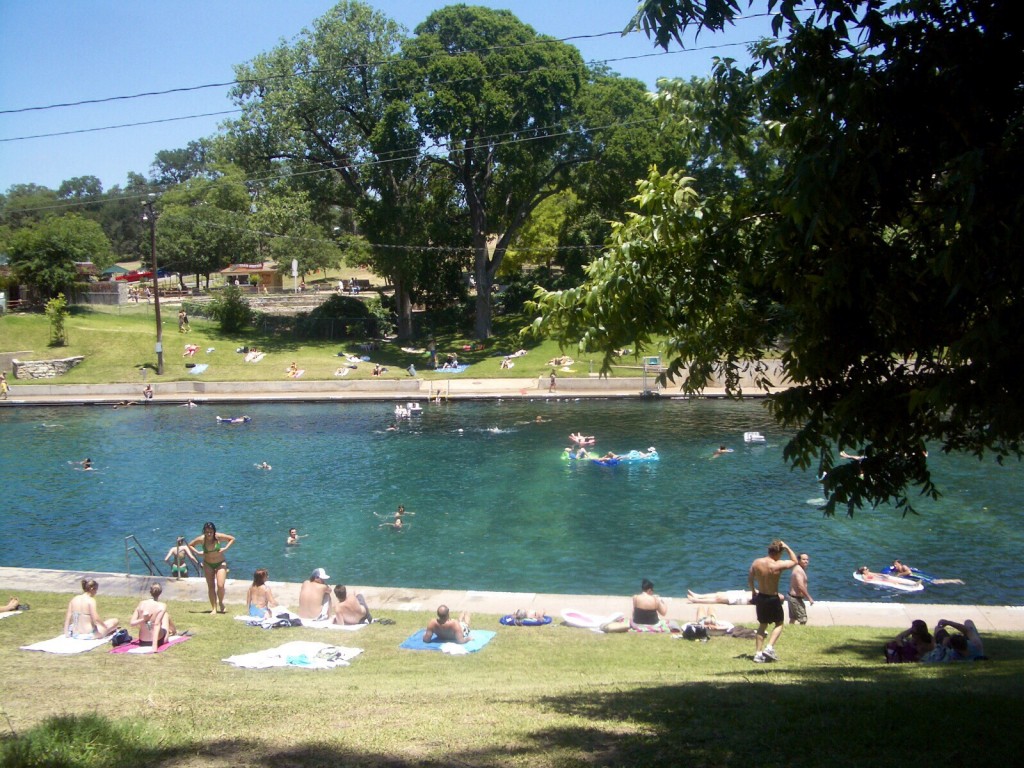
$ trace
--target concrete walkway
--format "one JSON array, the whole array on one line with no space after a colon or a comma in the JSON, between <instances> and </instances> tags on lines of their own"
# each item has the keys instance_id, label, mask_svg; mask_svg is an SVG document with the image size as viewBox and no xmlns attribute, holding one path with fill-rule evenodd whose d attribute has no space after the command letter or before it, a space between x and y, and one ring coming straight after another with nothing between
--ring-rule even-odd
<instances>
[{"instance_id":1,"label":"concrete walkway","mask_svg":"<svg viewBox=\"0 0 1024 768\"><path fill-rule=\"evenodd\" d=\"M548 380L515 378L511 379L460 378L430 379L415 378L376 380L223 382L187 381L162 382L150 380L155 393L152 403L179 405L191 399L198 404L210 402L323 402L379 400L392 401L432 400L439 395L450 400L566 398L640 398L658 392L653 374L646 382L641 378L559 378L555 392L548 392ZM141 405L144 383L125 384L58 385L54 384L13 385L8 399L0 401L0 407L95 404L111 405L128 401ZM723 397L725 390L716 389L705 392L705 397ZM682 396L678 392L666 390L665 395Z\"/></svg>"},{"instance_id":2,"label":"concrete walkway","mask_svg":"<svg viewBox=\"0 0 1024 768\"><path fill-rule=\"evenodd\" d=\"M363 592L371 610L433 613L439 604L448 604L453 610L495 615L510 613L519 608L544 611L557 619L561 611L569 608L597 615L629 611L631 597L627 596L609 596L469 591L347 585L350 591ZM930 627L943 618L960 622L972 618L981 632L1024 632L1024 606L984 606L851 602L819 602L809 608L809 622L815 626L861 626L885 628L907 628L913 619L924 619ZM78 594L82 577L95 578L99 584L99 596L107 595L148 598L149 584L158 580L164 587L163 599L208 604L205 579L195 577L179 580L167 578L106 573L0 567L0 597L18 595L27 601L26 594L31 591ZM242 613L250 580L228 579L226 597L229 613ZM719 618L735 623L755 624L753 607L717 605L715 612ZM298 603L299 584L271 581L270 585L280 604L294 608ZM682 597L669 598L669 617L684 622L694 619L697 607Z\"/></svg>"}]
</instances>

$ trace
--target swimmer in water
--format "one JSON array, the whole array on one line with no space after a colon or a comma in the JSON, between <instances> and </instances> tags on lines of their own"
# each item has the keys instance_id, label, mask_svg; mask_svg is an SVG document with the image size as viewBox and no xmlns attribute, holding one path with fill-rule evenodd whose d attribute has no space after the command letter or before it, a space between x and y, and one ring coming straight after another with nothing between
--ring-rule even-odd
<instances>
[{"instance_id":1,"label":"swimmer in water","mask_svg":"<svg viewBox=\"0 0 1024 768\"><path fill-rule=\"evenodd\" d=\"M255 465L258 469L265 470L272 470L272 466L265 461Z\"/></svg>"},{"instance_id":2,"label":"swimmer in water","mask_svg":"<svg viewBox=\"0 0 1024 768\"><path fill-rule=\"evenodd\" d=\"M392 528L396 532L400 532L404 530L402 517L397 516L393 522L382 523L377 527L388 527Z\"/></svg>"},{"instance_id":3,"label":"swimmer in water","mask_svg":"<svg viewBox=\"0 0 1024 768\"><path fill-rule=\"evenodd\" d=\"M720 445L713 453L710 458L714 459L721 455L731 453L733 452L733 449L729 449L724 445Z\"/></svg>"}]
</instances>

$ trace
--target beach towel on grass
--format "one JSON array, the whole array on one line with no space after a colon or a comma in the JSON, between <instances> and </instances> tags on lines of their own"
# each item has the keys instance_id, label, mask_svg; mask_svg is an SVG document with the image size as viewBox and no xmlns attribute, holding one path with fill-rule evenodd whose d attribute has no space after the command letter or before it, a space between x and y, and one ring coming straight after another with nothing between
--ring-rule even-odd
<instances>
[{"instance_id":1,"label":"beach towel on grass","mask_svg":"<svg viewBox=\"0 0 1024 768\"><path fill-rule=\"evenodd\" d=\"M260 669L276 667L291 667L307 669L331 669L338 666L348 666L350 660L362 653L362 649L331 645L326 643L303 641L293 641L271 649L228 657L224 661L235 666L251 669Z\"/></svg>"},{"instance_id":2,"label":"beach towel on grass","mask_svg":"<svg viewBox=\"0 0 1024 768\"><path fill-rule=\"evenodd\" d=\"M22 613L23 611L14 610L16 611L8 611L0 612L0 619L7 618Z\"/></svg>"},{"instance_id":3,"label":"beach towel on grass","mask_svg":"<svg viewBox=\"0 0 1024 768\"><path fill-rule=\"evenodd\" d=\"M238 615L234 617L236 621L241 621L250 625L267 629L272 628L283 619L298 618L301 622L301 626L306 628L348 631L356 631L362 629L367 624L347 625L334 624L331 619L323 620L303 619L284 611L269 618L261 618L244 615Z\"/></svg>"},{"instance_id":4,"label":"beach towel on grass","mask_svg":"<svg viewBox=\"0 0 1024 768\"><path fill-rule=\"evenodd\" d=\"M468 364L461 364L453 366L436 368L436 372L443 373L461 374L467 370L469 366Z\"/></svg>"},{"instance_id":5,"label":"beach towel on grass","mask_svg":"<svg viewBox=\"0 0 1024 768\"><path fill-rule=\"evenodd\" d=\"M62 634L54 638L21 647L22 650L39 651L57 654L76 654L89 651L110 642L110 635L104 638L92 640L81 640L72 638Z\"/></svg>"},{"instance_id":6,"label":"beach towel on grass","mask_svg":"<svg viewBox=\"0 0 1024 768\"><path fill-rule=\"evenodd\" d=\"M130 643L126 643L112 648L110 653L121 654L127 653L136 654L148 654L153 653L152 642L148 641L143 644L136 638ZM185 642L191 638L187 635L174 635L156 648L158 653L162 652L176 645Z\"/></svg>"},{"instance_id":7,"label":"beach towel on grass","mask_svg":"<svg viewBox=\"0 0 1024 768\"><path fill-rule=\"evenodd\" d=\"M464 644L434 641L428 643L421 640L425 630L417 630L398 647L409 650L417 650L440 651L453 655L461 655L476 652L482 649L496 635L494 631L472 629L470 633L470 640Z\"/></svg>"},{"instance_id":8,"label":"beach towel on grass","mask_svg":"<svg viewBox=\"0 0 1024 768\"><path fill-rule=\"evenodd\" d=\"M193 375L197 375L203 373L208 368L208 364L200 363L188 370Z\"/></svg>"}]
</instances>

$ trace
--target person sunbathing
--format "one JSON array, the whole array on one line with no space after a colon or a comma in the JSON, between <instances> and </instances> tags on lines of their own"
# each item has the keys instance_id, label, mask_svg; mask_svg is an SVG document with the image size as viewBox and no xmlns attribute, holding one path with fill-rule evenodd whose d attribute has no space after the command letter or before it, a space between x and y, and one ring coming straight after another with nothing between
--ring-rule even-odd
<instances>
[{"instance_id":1,"label":"person sunbathing","mask_svg":"<svg viewBox=\"0 0 1024 768\"><path fill-rule=\"evenodd\" d=\"M696 593L687 589L687 598L690 603L721 604L738 605L750 603L751 594L750 590L740 589L738 590L730 590L707 593Z\"/></svg>"},{"instance_id":2,"label":"person sunbathing","mask_svg":"<svg viewBox=\"0 0 1024 768\"><path fill-rule=\"evenodd\" d=\"M83 593L73 598L69 603L66 613L64 624L64 634L74 639L88 640L104 638L111 634L118 626L119 622L117 618L110 618L103 620L99 618L95 596L98 590L98 584L95 579L85 578L81 582Z\"/></svg>"},{"instance_id":3,"label":"person sunbathing","mask_svg":"<svg viewBox=\"0 0 1024 768\"><path fill-rule=\"evenodd\" d=\"M427 643L435 641L465 644L470 640L470 616L469 612L463 612L457 620L451 618L449 608L445 605L439 605L436 618L431 619L422 637L423 642Z\"/></svg>"},{"instance_id":4,"label":"person sunbathing","mask_svg":"<svg viewBox=\"0 0 1024 768\"><path fill-rule=\"evenodd\" d=\"M150 586L150 598L141 601L136 608L130 620L130 625L139 627L139 644L152 643L152 653L171 636L176 635L176 628L167 610L166 604L159 601L163 589L159 583L155 583Z\"/></svg>"},{"instance_id":5,"label":"person sunbathing","mask_svg":"<svg viewBox=\"0 0 1024 768\"><path fill-rule=\"evenodd\" d=\"M17 597L12 597L4 607L0 607L0 612L9 612L19 610L19 609L24 610L28 608L26 604L23 608Z\"/></svg>"}]
</instances>

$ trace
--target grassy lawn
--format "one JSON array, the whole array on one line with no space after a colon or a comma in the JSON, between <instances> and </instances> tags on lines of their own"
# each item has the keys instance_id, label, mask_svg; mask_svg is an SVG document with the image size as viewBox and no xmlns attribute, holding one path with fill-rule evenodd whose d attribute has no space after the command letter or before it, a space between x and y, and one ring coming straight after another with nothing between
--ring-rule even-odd
<instances>
[{"instance_id":1,"label":"grassy lawn","mask_svg":"<svg viewBox=\"0 0 1024 768\"><path fill-rule=\"evenodd\" d=\"M983 753L987 763L1012 765L1021 742L1016 724L1024 696L1024 637L1008 633L985 638L991 662L953 665L884 665L880 646L896 632L864 628L788 627L779 646L781 662L756 666L751 660L753 641L721 637L699 644L663 636L605 635L554 625L541 628L500 628L494 616L474 616L474 626L497 630L498 636L481 652L465 657L399 650L398 643L426 624L426 613L391 612L395 625L374 625L352 634L303 629L264 630L203 612L200 603L169 603L178 625L196 632L192 640L156 657L111 655L103 648L73 657L24 652L18 646L57 635L69 595L21 594L32 610L0 622L0 669L5 730L0 765L165 766L521 766L748 766L752 765L859 766L881 762L956 763ZM293 640L314 640L364 648L348 668L320 671L290 669L242 670L221 662L226 656L269 648ZM101 615L129 616L136 600L101 595Z\"/></svg>"},{"instance_id":2,"label":"grassy lawn","mask_svg":"<svg viewBox=\"0 0 1024 768\"><path fill-rule=\"evenodd\" d=\"M285 370L293 360L304 371L303 379L332 380L344 360L337 355L341 351L371 357L372 363L362 363L345 376L349 379L372 378L373 362L389 368L383 378L408 378L407 367L414 364L420 377L440 380L452 374L429 370L425 338L414 342L382 342L379 349L367 352L359 348L360 341L307 341L283 335L270 336L251 331L234 335L222 335L216 322L191 317L191 334L177 332L177 304L162 304L165 374L156 380L155 323L152 305L141 304L118 308L76 308L66 323L68 344L62 347L49 347L49 323L43 314L13 314L0 316L0 351L31 351L23 359L47 359L84 355L85 360L58 382L64 384L124 383L141 382L140 368L148 367L147 381L175 381L195 378L185 366L186 362L207 363L210 367L200 375L205 381L252 381L285 379ZM563 354L554 341L523 343L517 332L528 323L520 317L497 320L495 336L482 344L458 333L438 333L436 340L440 363L447 352L455 352L460 362L473 366L464 376L491 378L535 378L549 375L548 361ZM573 349L565 352L576 360L567 373L559 369L559 376L585 376L600 369L600 359L596 354L582 359ZM638 359L628 356L611 372L613 376L641 376ZM237 349L254 346L267 353L259 363L246 363ZM502 355L526 348L529 354L515 359L513 369L501 368ZM194 358L182 357L186 343L200 347ZM32 384L32 380L18 380L17 384ZM53 379L34 382L52 384ZM402 347L421 351L405 352Z\"/></svg>"}]
</instances>

